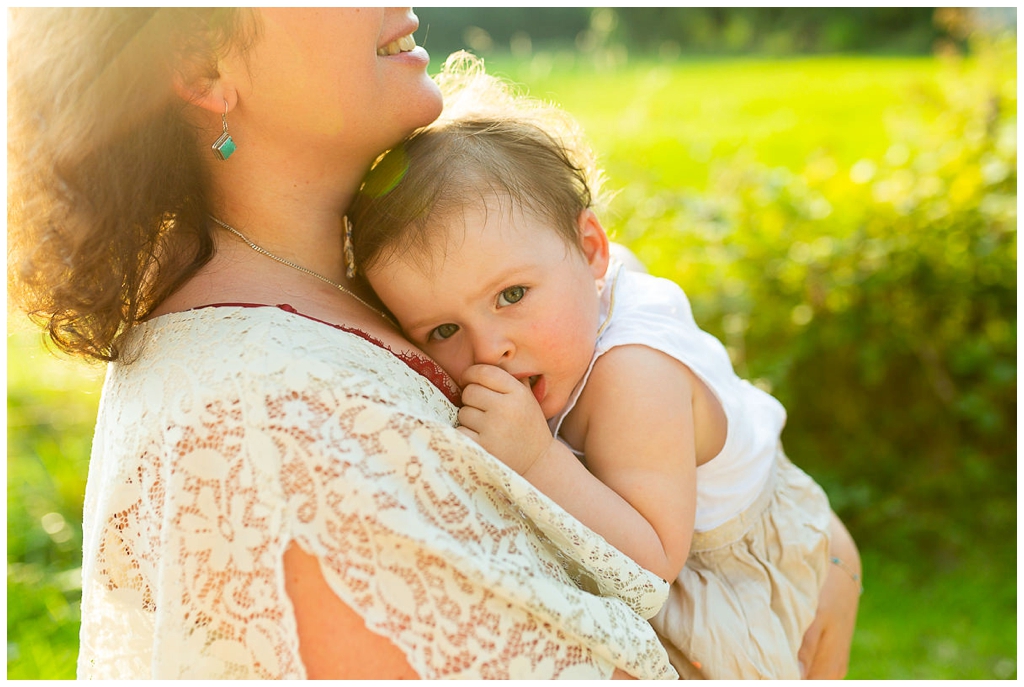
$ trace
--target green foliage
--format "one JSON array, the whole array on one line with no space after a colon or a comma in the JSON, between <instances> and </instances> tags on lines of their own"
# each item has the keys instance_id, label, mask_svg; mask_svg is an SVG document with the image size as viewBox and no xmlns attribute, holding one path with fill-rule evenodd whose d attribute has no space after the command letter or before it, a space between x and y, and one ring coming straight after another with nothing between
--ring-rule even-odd
<instances>
[{"instance_id":1,"label":"green foliage","mask_svg":"<svg viewBox=\"0 0 1024 687\"><path fill-rule=\"evenodd\" d=\"M863 158L845 169L826 153L812 156L800 172L732 159L713 164L708 189L698 192L630 184L617 199L619 234L656 273L677 280L690 294L697 319L729 346L739 372L773 390L791 416L784 439L791 455L826 484L835 506L860 539L898 552L910 542L937 560L954 560L973 544L976 529L1012 534L1015 525L1016 299L1016 93L1014 48L1009 42L971 64L953 63L941 89L923 89L918 97L935 101L941 114L932 122L911 117L894 122L897 138L879 159Z\"/></svg>"},{"instance_id":2,"label":"green foliage","mask_svg":"<svg viewBox=\"0 0 1024 687\"><path fill-rule=\"evenodd\" d=\"M708 54L751 52L778 54L883 50L908 53L929 52L933 41L943 33L932 21L934 9L925 7L644 7L616 9L617 25L613 36L633 49L650 52L652 46L677 45L675 49Z\"/></svg>"}]
</instances>

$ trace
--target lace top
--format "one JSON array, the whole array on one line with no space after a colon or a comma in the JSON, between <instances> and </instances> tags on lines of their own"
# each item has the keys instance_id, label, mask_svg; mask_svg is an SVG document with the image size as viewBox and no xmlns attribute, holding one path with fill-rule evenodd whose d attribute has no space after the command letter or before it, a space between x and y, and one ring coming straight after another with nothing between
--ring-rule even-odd
<instances>
[{"instance_id":1,"label":"lace top","mask_svg":"<svg viewBox=\"0 0 1024 687\"><path fill-rule=\"evenodd\" d=\"M324 578L339 598L362 616L368 628L391 639L423 678L606 678L616 666L639 678L676 677L647 621L665 601L668 586L617 551L517 475L453 429L455 410L438 388L386 350L359 336L277 308L216 307L162 316L135 329L127 363L111 363L103 391L86 488L81 647L78 670L81 678L304 678L293 611L285 591L282 555L292 542L318 558Z\"/></svg>"}]
</instances>

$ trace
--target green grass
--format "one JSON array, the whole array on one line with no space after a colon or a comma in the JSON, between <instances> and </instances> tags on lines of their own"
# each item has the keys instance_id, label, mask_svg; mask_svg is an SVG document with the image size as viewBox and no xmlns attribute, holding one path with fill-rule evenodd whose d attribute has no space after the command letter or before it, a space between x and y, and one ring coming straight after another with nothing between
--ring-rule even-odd
<instances>
[{"instance_id":1,"label":"green grass","mask_svg":"<svg viewBox=\"0 0 1024 687\"><path fill-rule=\"evenodd\" d=\"M8 338L8 553L7 604L8 679L74 678L78 643L81 552L81 516L90 445L102 378L102 368L58 359L43 349L39 336L16 321Z\"/></svg>"},{"instance_id":2,"label":"green grass","mask_svg":"<svg viewBox=\"0 0 1024 687\"><path fill-rule=\"evenodd\" d=\"M613 185L621 187L640 179L667 186L705 186L709 161L743 154L762 164L800 170L814 157L829 156L840 166L848 166L862 158L883 156L906 113L920 107L940 78L941 65L933 58L826 57L778 60L742 59L675 63L641 63L624 70L607 71L583 63L548 72L545 58L534 58L541 66L489 59L487 68L525 86L531 95L558 103L576 116L606 163Z\"/></svg>"},{"instance_id":3,"label":"green grass","mask_svg":"<svg viewBox=\"0 0 1024 687\"><path fill-rule=\"evenodd\" d=\"M848 677L854 679L1015 679L1017 674L1016 591L1016 571L1015 550L1008 546L999 549L987 542L979 542L977 553L945 570L918 562L928 560L928 552L909 551L903 558L885 557L869 548L863 551L865 590L861 600Z\"/></svg>"},{"instance_id":4,"label":"green grass","mask_svg":"<svg viewBox=\"0 0 1024 687\"><path fill-rule=\"evenodd\" d=\"M579 117L606 164L612 189L705 188L712 166L746 160L803 173L822 165L845 171L862 158L882 159L914 124L942 116L933 92L945 77L944 66L934 59L829 58L778 60L741 59L667 64L643 63L606 71L556 54L519 64L489 59L489 68L527 86L531 94L557 101ZM92 426L98 402L103 368L56 359L41 348L38 336L17 325L8 339L8 678L73 678L77 646L82 501ZM955 555L940 555L920 542L943 539L943 531L907 538L903 528L853 531L862 549L865 588L850 663L851 679L987 679L1016 677L1016 531L978 529Z\"/></svg>"}]
</instances>

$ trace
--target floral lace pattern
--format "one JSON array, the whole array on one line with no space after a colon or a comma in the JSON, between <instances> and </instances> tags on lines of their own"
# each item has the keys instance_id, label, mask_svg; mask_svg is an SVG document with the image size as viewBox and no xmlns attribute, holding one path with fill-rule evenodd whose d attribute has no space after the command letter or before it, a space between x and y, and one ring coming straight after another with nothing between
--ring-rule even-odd
<instances>
[{"instance_id":1,"label":"floral lace pattern","mask_svg":"<svg viewBox=\"0 0 1024 687\"><path fill-rule=\"evenodd\" d=\"M367 333L361 330L320 320L301 313L292 306L287 304L279 304L274 306L288 312L300 315L334 328L357 335L376 345L389 351L416 372L425 377L441 390L449 401L456 405L461 405L461 391L452 379L437 363L430 359L414 353L401 351L396 352L379 340ZM231 306L240 307L272 307L265 304L243 303L224 303L199 306L201 308Z\"/></svg>"},{"instance_id":2,"label":"floral lace pattern","mask_svg":"<svg viewBox=\"0 0 1024 687\"><path fill-rule=\"evenodd\" d=\"M357 336L275 308L217 308L164 316L138 328L134 363L110 365L98 417L86 497L80 678L304 678L292 607L284 589L282 553L294 542L319 559L324 578L338 597L362 616L368 628L391 639L423 678L606 678L616 666L639 678L676 677L647 619L662 606L668 588L452 428L456 411L437 388L389 353Z\"/></svg>"}]
</instances>

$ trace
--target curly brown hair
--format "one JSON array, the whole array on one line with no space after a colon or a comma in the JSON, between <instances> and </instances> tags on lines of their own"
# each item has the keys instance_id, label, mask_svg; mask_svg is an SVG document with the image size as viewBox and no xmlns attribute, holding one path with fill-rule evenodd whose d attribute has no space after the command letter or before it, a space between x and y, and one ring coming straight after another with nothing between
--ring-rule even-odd
<instances>
[{"instance_id":1,"label":"curly brown hair","mask_svg":"<svg viewBox=\"0 0 1024 687\"><path fill-rule=\"evenodd\" d=\"M175 75L191 85L199 77L216 77L218 56L231 49L247 51L260 35L257 16L245 10L204 8L24 8L11 10L8 50L8 238L10 295L63 351L102 361L120 357L122 337L211 258L214 246L205 220L209 209L197 131L185 117L186 103L173 92Z\"/></svg>"}]
</instances>

